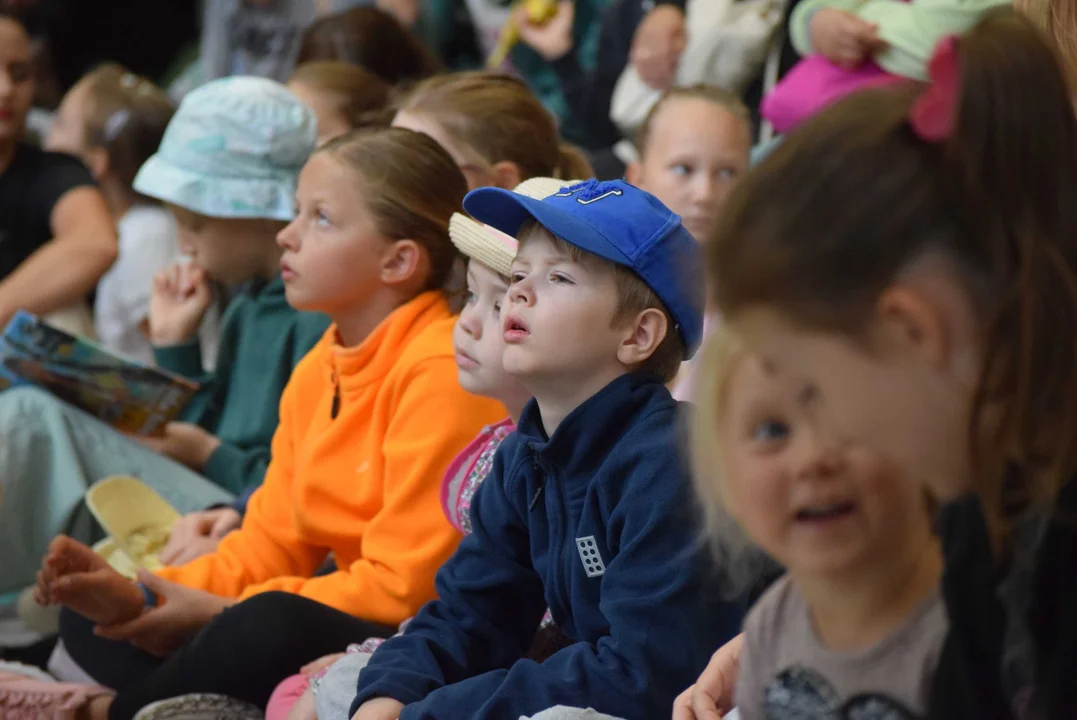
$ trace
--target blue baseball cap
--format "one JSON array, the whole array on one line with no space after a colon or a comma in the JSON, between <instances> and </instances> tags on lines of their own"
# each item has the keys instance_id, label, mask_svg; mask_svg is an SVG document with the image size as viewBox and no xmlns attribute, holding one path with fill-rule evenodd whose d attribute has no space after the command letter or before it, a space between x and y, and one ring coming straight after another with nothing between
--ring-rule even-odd
<instances>
[{"instance_id":1,"label":"blue baseball cap","mask_svg":"<svg viewBox=\"0 0 1077 720\"><path fill-rule=\"evenodd\" d=\"M464 200L464 209L477 220L515 237L524 223L532 219L554 235L583 250L630 269L638 275L662 301L671 314L686 348L686 359L691 357L701 342L705 296L703 270L704 263L701 246L682 225L680 218L652 195L623 181L602 182L591 180L568 187L541 200L498 188L480 188L469 193Z\"/></svg>"}]
</instances>

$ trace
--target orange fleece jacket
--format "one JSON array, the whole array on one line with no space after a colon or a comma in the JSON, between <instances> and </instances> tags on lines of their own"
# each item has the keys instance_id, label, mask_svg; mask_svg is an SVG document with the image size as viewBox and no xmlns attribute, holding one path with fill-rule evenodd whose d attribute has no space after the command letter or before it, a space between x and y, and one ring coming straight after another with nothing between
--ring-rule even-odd
<instances>
[{"instance_id":1,"label":"orange fleece jacket","mask_svg":"<svg viewBox=\"0 0 1077 720\"><path fill-rule=\"evenodd\" d=\"M163 578L239 601L258 593L276 590L299 594L366 620L395 626L435 597L434 574L455 549L461 538L445 517L440 502L440 487L447 465L486 425L504 418L507 411L496 401L468 394L458 384L451 334L455 320L440 292L427 292L396 310L357 348L337 346L335 325L295 369L281 399L280 424L273 439L272 458L263 485L252 495L242 527L224 538L216 552L181 567L160 571ZM330 551L340 569L325 577L311 578Z\"/></svg>"}]
</instances>

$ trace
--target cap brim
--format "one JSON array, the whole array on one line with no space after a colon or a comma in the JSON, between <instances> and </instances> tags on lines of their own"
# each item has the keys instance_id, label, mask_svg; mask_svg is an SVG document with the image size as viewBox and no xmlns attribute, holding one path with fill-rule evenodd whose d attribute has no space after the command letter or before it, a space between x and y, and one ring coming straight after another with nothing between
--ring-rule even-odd
<instances>
[{"instance_id":1,"label":"cap brim","mask_svg":"<svg viewBox=\"0 0 1077 720\"><path fill-rule=\"evenodd\" d=\"M522 226L529 220L533 220L557 237L583 250L621 265L632 267L631 261L601 232L585 221L548 203L503 189L487 187L474 190L465 197L464 208L474 218L510 236L517 237Z\"/></svg>"}]
</instances>

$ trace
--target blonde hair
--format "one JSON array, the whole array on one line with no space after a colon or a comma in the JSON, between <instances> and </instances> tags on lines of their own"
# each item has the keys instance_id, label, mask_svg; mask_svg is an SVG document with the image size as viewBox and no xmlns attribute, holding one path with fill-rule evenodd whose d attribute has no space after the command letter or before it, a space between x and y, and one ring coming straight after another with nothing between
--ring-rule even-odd
<instances>
[{"instance_id":1,"label":"blonde hair","mask_svg":"<svg viewBox=\"0 0 1077 720\"><path fill-rule=\"evenodd\" d=\"M1073 91L1077 91L1077 4L1072 0L1020 0L1016 4L1021 11L1032 19L1043 32L1053 39L1060 53L1060 57Z\"/></svg>"},{"instance_id":2,"label":"blonde hair","mask_svg":"<svg viewBox=\"0 0 1077 720\"><path fill-rule=\"evenodd\" d=\"M93 70L80 80L79 84L86 88L87 108L84 130L85 141L89 146L103 149L108 157L109 171L125 189L130 189L139 170L146 160L156 152L175 108L168 96L149 80L131 73L118 64L108 63Z\"/></svg>"},{"instance_id":3,"label":"blonde hair","mask_svg":"<svg viewBox=\"0 0 1077 720\"><path fill-rule=\"evenodd\" d=\"M696 359L697 393L692 407L691 438L693 482L703 521L704 537L713 555L717 569L726 580L726 589L734 596L754 585L764 571L772 567L772 563L762 550L754 545L727 509L725 495L725 465L721 428L727 412L733 377L748 355L747 349L726 325L720 325L705 342Z\"/></svg>"},{"instance_id":4,"label":"blonde hair","mask_svg":"<svg viewBox=\"0 0 1077 720\"><path fill-rule=\"evenodd\" d=\"M454 161L441 146L427 135L398 127L353 131L328 142L316 152L328 154L358 174L363 186L365 203L375 220L379 233L393 241L409 239L419 244L429 257L430 271L422 290L444 288L458 253L449 236L449 224L453 213L460 211L468 184Z\"/></svg>"},{"instance_id":5,"label":"blonde hair","mask_svg":"<svg viewBox=\"0 0 1077 720\"><path fill-rule=\"evenodd\" d=\"M581 151L560 141L556 124L552 116L522 81L505 74L475 71L436 76L420 83L398 104L397 110L431 118L452 140L478 154L490 165L505 161L518 165L523 180L542 175L561 179L594 177L593 169Z\"/></svg>"},{"instance_id":6,"label":"blonde hair","mask_svg":"<svg viewBox=\"0 0 1077 720\"><path fill-rule=\"evenodd\" d=\"M752 129L750 112L739 96L718 86L703 84L696 84L691 86L675 87L667 91L652 107L637 131L634 140L634 145L639 158L643 159L650 141L654 121L667 104L676 99L699 99L710 103L727 111L741 122L750 141Z\"/></svg>"},{"instance_id":7,"label":"blonde hair","mask_svg":"<svg viewBox=\"0 0 1077 720\"><path fill-rule=\"evenodd\" d=\"M534 220L529 220L522 226L518 235L521 248L538 233L550 239L558 250L567 254L575 263L586 257L608 268L613 274L617 293L617 305L610 326L616 328L634 320L644 309L657 309L664 314L667 324L666 334L652 354L634 370L650 373L659 377L663 383L669 383L676 377L685 355L685 344L676 329L676 322L663 302L639 275L626 267L588 252L552 234Z\"/></svg>"},{"instance_id":8,"label":"blonde hair","mask_svg":"<svg viewBox=\"0 0 1077 720\"><path fill-rule=\"evenodd\" d=\"M386 127L391 123L390 96L390 86L375 74L359 66L339 61L314 61L299 65L291 76L290 82L296 82L319 92L331 96L334 107L347 121L352 129L371 127Z\"/></svg>"}]
</instances>

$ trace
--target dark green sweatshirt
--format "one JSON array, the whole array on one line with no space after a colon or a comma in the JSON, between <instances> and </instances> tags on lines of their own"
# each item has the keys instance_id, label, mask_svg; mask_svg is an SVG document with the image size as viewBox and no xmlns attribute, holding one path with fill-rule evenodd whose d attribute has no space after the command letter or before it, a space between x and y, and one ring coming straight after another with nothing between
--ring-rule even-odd
<instances>
[{"instance_id":1,"label":"dark green sweatshirt","mask_svg":"<svg viewBox=\"0 0 1077 720\"><path fill-rule=\"evenodd\" d=\"M158 366L202 383L201 389L184 409L180 419L197 424L221 439L221 445L210 457L202 471L203 475L216 484L236 494L262 482L270 457L271 440L277 427L280 397L294 367L325 333L330 320L322 314L296 312L286 301L284 285L279 276L267 283L250 285L239 293L229 305L223 317L216 373L205 373L198 339L180 345L154 348Z\"/></svg>"}]
</instances>

